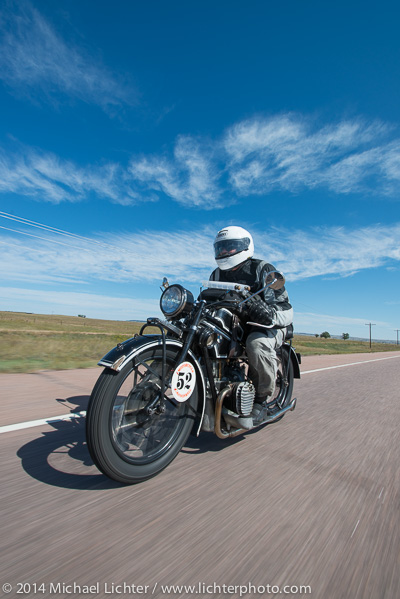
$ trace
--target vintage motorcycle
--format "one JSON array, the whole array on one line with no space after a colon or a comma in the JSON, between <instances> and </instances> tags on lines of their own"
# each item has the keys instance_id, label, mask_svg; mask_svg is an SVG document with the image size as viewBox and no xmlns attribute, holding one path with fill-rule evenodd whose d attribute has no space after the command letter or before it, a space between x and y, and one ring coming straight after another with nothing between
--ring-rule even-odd
<instances>
[{"instance_id":1,"label":"vintage motorcycle","mask_svg":"<svg viewBox=\"0 0 400 599\"><path fill-rule=\"evenodd\" d=\"M98 469L112 479L125 484L138 483L154 476L164 469L174 459L186 442L190 432L199 435L200 431L214 432L220 439L227 439L268 423L279 421L286 412L295 408L296 399L292 399L294 378L300 378L300 356L292 346L290 331L278 353L278 366L275 395L265 409L254 415L255 389L247 374L248 366L244 342L247 323L242 323L236 315L242 304L269 287L276 290L283 287L285 280L281 273L274 271L267 274L264 288L251 296L249 288L243 285L210 281L202 283L203 287L196 302L190 291L177 284L170 285L164 278L160 306L166 320L151 318L143 325L139 334L119 344L103 357L99 364L105 367L92 392L86 416L86 433L89 452ZM144 334L148 327L156 328L157 333Z\"/></svg>"}]
</instances>

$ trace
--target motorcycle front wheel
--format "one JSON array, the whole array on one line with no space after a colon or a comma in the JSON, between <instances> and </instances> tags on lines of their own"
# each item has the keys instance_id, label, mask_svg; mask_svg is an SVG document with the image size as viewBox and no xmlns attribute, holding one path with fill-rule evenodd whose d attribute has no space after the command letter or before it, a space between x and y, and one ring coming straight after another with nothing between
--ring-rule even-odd
<instances>
[{"instance_id":1,"label":"motorcycle front wheel","mask_svg":"<svg viewBox=\"0 0 400 599\"><path fill-rule=\"evenodd\" d=\"M154 476L171 463L186 442L195 420L198 400L197 384L190 397L184 402L178 402L174 398L169 384L166 384L163 401L156 403L155 409L149 414L146 410L160 394L162 367L162 349L158 347L140 351L119 373L107 368L101 374L93 390L89 403L86 418L86 433L88 449L95 465L108 477L121 483L130 484L141 482ZM166 380L171 381L171 374L176 366L177 350L166 349Z\"/></svg>"}]
</instances>

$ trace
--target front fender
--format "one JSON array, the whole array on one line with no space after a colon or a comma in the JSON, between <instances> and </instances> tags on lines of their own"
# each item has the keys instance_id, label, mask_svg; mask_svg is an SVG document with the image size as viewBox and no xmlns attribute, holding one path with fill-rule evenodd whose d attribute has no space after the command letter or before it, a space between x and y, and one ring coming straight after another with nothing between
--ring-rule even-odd
<instances>
[{"instance_id":1,"label":"front fender","mask_svg":"<svg viewBox=\"0 0 400 599\"><path fill-rule=\"evenodd\" d=\"M118 372L141 351L145 349L158 346L162 347L163 342L161 335L139 335L120 343L105 355L97 364ZM198 417L196 424L197 429L196 436L198 436L200 431L202 422L204 417L206 393L206 386L202 369L196 357L190 349L187 353L195 368L199 392L199 404L197 409ZM176 339L166 338L166 348L170 347L178 349L182 349L183 345L182 341Z\"/></svg>"},{"instance_id":2,"label":"front fender","mask_svg":"<svg viewBox=\"0 0 400 599\"><path fill-rule=\"evenodd\" d=\"M120 343L106 354L98 363L98 365L106 367L116 371L120 371L132 357L136 354L138 350L146 346L153 346L154 344L162 343L160 335L147 335L143 336L137 336L128 339Z\"/></svg>"}]
</instances>

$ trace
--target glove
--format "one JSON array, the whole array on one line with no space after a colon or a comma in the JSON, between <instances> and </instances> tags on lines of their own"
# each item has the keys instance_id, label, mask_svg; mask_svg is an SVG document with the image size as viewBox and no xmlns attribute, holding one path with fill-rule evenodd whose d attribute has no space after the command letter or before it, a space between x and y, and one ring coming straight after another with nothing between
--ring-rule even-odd
<instances>
[{"instance_id":1,"label":"glove","mask_svg":"<svg viewBox=\"0 0 400 599\"><path fill-rule=\"evenodd\" d=\"M256 296L247 301L240 307L241 309L239 314L240 318L246 321L251 321L266 325L270 325L274 322L276 311L273 307L266 304L262 299Z\"/></svg>"}]
</instances>

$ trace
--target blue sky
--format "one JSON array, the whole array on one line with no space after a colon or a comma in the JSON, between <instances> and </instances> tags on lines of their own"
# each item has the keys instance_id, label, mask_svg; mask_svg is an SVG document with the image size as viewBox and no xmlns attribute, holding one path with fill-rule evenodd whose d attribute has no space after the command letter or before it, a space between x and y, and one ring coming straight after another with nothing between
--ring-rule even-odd
<instances>
[{"instance_id":1,"label":"blue sky","mask_svg":"<svg viewBox=\"0 0 400 599\"><path fill-rule=\"evenodd\" d=\"M253 1L140 1L38 0L30 2L4 0L1 7L0 26L0 235L1 259L0 310L74 314L116 319L142 319L158 313L159 285L164 274L195 292L214 267L212 243L218 228L234 223L248 228L255 238L256 256L268 260L285 273L298 331L368 337L367 323L372 322L374 338L395 339L400 325L400 191L400 45L398 31L400 12L397 2Z\"/></svg>"}]
</instances>

